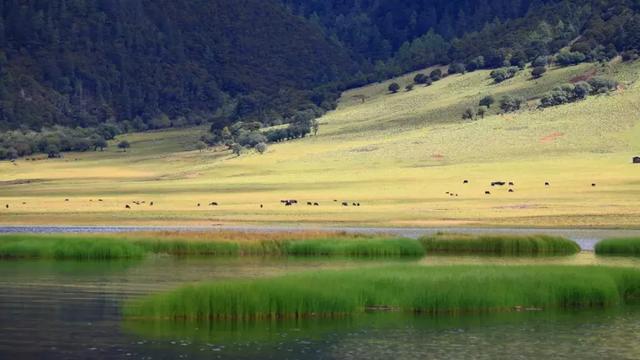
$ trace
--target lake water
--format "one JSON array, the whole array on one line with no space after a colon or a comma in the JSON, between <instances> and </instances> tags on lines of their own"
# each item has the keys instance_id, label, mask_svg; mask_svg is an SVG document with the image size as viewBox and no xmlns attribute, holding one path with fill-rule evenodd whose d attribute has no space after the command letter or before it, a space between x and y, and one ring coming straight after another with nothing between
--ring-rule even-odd
<instances>
[{"instance_id":1,"label":"lake water","mask_svg":"<svg viewBox=\"0 0 640 360\"><path fill-rule=\"evenodd\" d=\"M190 323L123 321L120 315L120 305L125 299L174 288L186 283L208 280L270 276L300 271L377 265L383 262L345 259L203 258L178 258L167 256L153 256L141 261L87 262L36 260L0 261L0 359L344 359L540 359L640 359L640 308L628 307L612 310L519 313L453 317L412 316L400 314L370 314L343 320L311 320L291 322L259 322L244 325L224 323L213 325ZM403 262L416 262L423 265L466 264L549 263L575 265L589 264L640 267L640 260L632 258L602 257L586 252L575 256L544 258L514 258L435 256Z\"/></svg>"}]
</instances>

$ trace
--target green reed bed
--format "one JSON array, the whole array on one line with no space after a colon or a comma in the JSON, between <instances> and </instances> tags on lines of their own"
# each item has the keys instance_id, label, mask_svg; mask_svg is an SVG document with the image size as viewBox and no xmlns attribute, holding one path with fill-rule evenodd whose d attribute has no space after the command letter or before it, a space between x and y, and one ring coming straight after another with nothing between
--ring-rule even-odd
<instances>
[{"instance_id":1,"label":"green reed bed","mask_svg":"<svg viewBox=\"0 0 640 360\"><path fill-rule=\"evenodd\" d=\"M269 235L261 238L262 234L255 234L253 239L244 233L242 239L217 234L199 235L173 236L142 234L77 235L29 235L0 235L0 258L47 258L102 259L137 258L150 253L183 256L319 256L372 257L384 257L423 256L425 252L419 241L413 239L395 238L380 236L343 236L336 235L325 237L296 239L295 234L289 237Z\"/></svg>"},{"instance_id":2,"label":"green reed bed","mask_svg":"<svg viewBox=\"0 0 640 360\"><path fill-rule=\"evenodd\" d=\"M578 244L566 238L544 235L486 235L438 233L438 234L421 237L420 240L426 251L430 253L469 254L473 253L484 254L513 255L563 255L576 254L581 250Z\"/></svg>"},{"instance_id":3,"label":"green reed bed","mask_svg":"<svg viewBox=\"0 0 640 360\"><path fill-rule=\"evenodd\" d=\"M640 290L640 271L627 268L542 266L457 266L423 267L416 265L404 265L351 270L325 271L292 275L274 278L246 280L232 280L188 286L172 291L129 301L124 308L125 315L132 319L216 321L226 320L245 321L249 320L318 317L344 317L369 311L398 311L412 313L437 314L441 313L454 314L555 308L559 309L597 307L612 307L639 300Z\"/></svg>"},{"instance_id":4,"label":"green reed bed","mask_svg":"<svg viewBox=\"0 0 640 360\"><path fill-rule=\"evenodd\" d=\"M0 258L39 258L62 259L89 260L130 259L142 258L145 253L144 249L128 241L119 239L87 236L80 237L67 235L24 235L6 235L0 236Z\"/></svg>"},{"instance_id":5,"label":"green reed bed","mask_svg":"<svg viewBox=\"0 0 640 360\"><path fill-rule=\"evenodd\" d=\"M595 253L599 255L617 255L640 256L640 238L613 238L611 239L605 239L597 243L595 247Z\"/></svg>"}]
</instances>

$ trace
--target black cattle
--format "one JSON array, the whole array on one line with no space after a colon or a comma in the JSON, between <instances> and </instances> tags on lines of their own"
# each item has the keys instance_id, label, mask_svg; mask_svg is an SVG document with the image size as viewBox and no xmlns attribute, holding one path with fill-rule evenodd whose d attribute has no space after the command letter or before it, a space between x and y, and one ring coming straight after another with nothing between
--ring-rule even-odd
<instances>
[{"instance_id":1,"label":"black cattle","mask_svg":"<svg viewBox=\"0 0 640 360\"><path fill-rule=\"evenodd\" d=\"M343 201L342 206L348 207L350 205L346 202L344 202Z\"/></svg>"},{"instance_id":2,"label":"black cattle","mask_svg":"<svg viewBox=\"0 0 640 360\"><path fill-rule=\"evenodd\" d=\"M509 182L509 186L514 186L514 182Z\"/></svg>"},{"instance_id":3,"label":"black cattle","mask_svg":"<svg viewBox=\"0 0 640 360\"><path fill-rule=\"evenodd\" d=\"M149 206L154 206L154 202L153 201L149 203Z\"/></svg>"},{"instance_id":4,"label":"black cattle","mask_svg":"<svg viewBox=\"0 0 640 360\"><path fill-rule=\"evenodd\" d=\"M98 199L99 202L103 202L103 199Z\"/></svg>"},{"instance_id":5,"label":"black cattle","mask_svg":"<svg viewBox=\"0 0 640 360\"><path fill-rule=\"evenodd\" d=\"M298 204L298 201L296 200L291 200L289 201L293 204Z\"/></svg>"},{"instance_id":6,"label":"black cattle","mask_svg":"<svg viewBox=\"0 0 640 360\"><path fill-rule=\"evenodd\" d=\"M313 205L312 202L307 202L307 206L312 206Z\"/></svg>"},{"instance_id":7,"label":"black cattle","mask_svg":"<svg viewBox=\"0 0 640 360\"><path fill-rule=\"evenodd\" d=\"M126 205L125 208L127 209L131 209L130 205Z\"/></svg>"},{"instance_id":8,"label":"black cattle","mask_svg":"<svg viewBox=\"0 0 640 360\"><path fill-rule=\"evenodd\" d=\"M70 200L68 199L63 200L66 202L67 202Z\"/></svg>"},{"instance_id":9,"label":"black cattle","mask_svg":"<svg viewBox=\"0 0 640 360\"><path fill-rule=\"evenodd\" d=\"M489 191L485 191L485 195L491 195L491 192Z\"/></svg>"},{"instance_id":10,"label":"black cattle","mask_svg":"<svg viewBox=\"0 0 640 360\"><path fill-rule=\"evenodd\" d=\"M596 183L592 183L591 185L592 187L596 187Z\"/></svg>"},{"instance_id":11,"label":"black cattle","mask_svg":"<svg viewBox=\"0 0 640 360\"><path fill-rule=\"evenodd\" d=\"M319 206L319 203L315 202L314 204L313 202L313 206Z\"/></svg>"},{"instance_id":12,"label":"black cattle","mask_svg":"<svg viewBox=\"0 0 640 360\"><path fill-rule=\"evenodd\" d=\"M260 208L263 208L263 204L262 205L261 203Z\"/></svg>"},{"instance_id":13,"label":"black cattle","mask_svg":"<svg viewBox=\"0 0 640 360\"><path fill-rule=\"evenodd\" d=\"M549 182L545 182L545 186L548 186L546 187L550 186L550 183Z\"/></svg>"},{"instance_id":14,"label":"black cattle","mask_svg":"<svg viewBox=\"0 0 640 360\"><path fill-rule=\"evenodd\" d=\"M199 203L198 202L197 207L200 207L202 205Z\"/></svg>"},{"instance_id":15,"label":"black cattle","mask_svg":"<svg viewBox=\"0 0 640 360\"><path fill-rule=\"evenodd\" d=\"M7 203L5 206L8 210L9 206Z\"/></svg>"},{"instance_id":16,"label":"black cattle","mask_svg":"<svg viewBox=\"0 0 640 360\"><path fill-rule=\"evenodd\" d=\"M356 203L356 206L359 207L360 207L360 203Z\"/></svg>"},{"instance_id":17,"label":"black cattle","mask_svg":"<svg viewBox=\"0 0 640 360\"><path fill-rule=\"evenodd\" d=\"M287 202L286 201L285 206L292 206L292 203L291 202Z\"/></svg>"},{"instance_id":18,"label":"black cattle","mask_svg":"<svg viewBox=\"0 0 640 360\"><path fill-rule=\"evenodd\" d=\"M509 192L510 193L514 193L514 190L513 189L509 189L508 193Z\"/></svg>"},{"instance_id":19,"label":"black cattle","mask_svg":"<svg viewBox=\"0 0 640 360\"><path fill-rule=\"evenodd\" d=\"M210 205L208 206L216 206L220 205L216 202L212 202L208 204Z\"/></svg>"},{"instance_id":20,"label":"black cattle","mask_svg":"<svg viewBox=\"0 0 640 360\"><path fill-rule=\"evenodd\" d=\"M491 186L502 186L506 185L506 182L500 181L495 181L491 183Z\"/></svg>"},{"instance_id":21,"label":"black cattle","mask_svg":"<svg viewBox=\"0 0 640 360\"><path fill-rule=\"evenodd\" d=\"M464 179L463 184L469 184L469 180L465 180Z\"/></svg>"}]
</instances>

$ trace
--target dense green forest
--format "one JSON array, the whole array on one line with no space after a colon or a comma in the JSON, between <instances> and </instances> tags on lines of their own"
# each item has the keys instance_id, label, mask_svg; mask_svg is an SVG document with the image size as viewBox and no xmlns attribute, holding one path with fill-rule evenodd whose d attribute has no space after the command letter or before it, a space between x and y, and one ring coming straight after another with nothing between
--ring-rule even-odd
<instances>
[{"instance_id":1,"label":"dense green forest","mask_svg":"<svg viewBox=\"0 0 640 360\"><path fill-rule=\"evenodd\" d=\"M621 54L626 60L637 58L640 47L640 0L209 0L0 0L0 157L7 158L45 151L55 156L59 151L97 149L97 145L121 132L210 123L213 134L202 140L210 144L226 143L230 146L242 139L248 145L300 137L318 129L313 119L335 106L335 100L344 89L384 79L433 64L451 64L450 72L472 71L481 68L521 67L536 60L565 66L587 61L605 61ZM290 123L289 129L258 138L256 126Z\"/></svg>"}]
</instances>

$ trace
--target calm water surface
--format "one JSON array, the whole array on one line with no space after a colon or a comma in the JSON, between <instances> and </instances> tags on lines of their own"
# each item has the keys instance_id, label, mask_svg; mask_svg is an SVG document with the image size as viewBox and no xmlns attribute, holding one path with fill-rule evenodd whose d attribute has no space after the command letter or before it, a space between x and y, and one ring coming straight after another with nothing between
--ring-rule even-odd
<instances>
[{"instance_id":1,"label":"calm water surface","mask_svg":"<svg viewBox=\"0 0 640 360\"><path fill-rule=\"evenodd\" d=\"M395 314L364 315L346 320L310 320L306 321L245 324L221 324L126 322L120 317L120 304L125 299L174 288L185 283L230 278L249 278L320 269L379 265L379 261L242 258L238 259L182 259L166 256L156 256L140 261L105 262L37 261L0 261L0 359L272 359L541 359L640 359L640 308L623 308L610 311L540 312L456 317L418 317ZM435 256L413 261L423 265L466 264L548 263L581 265L588 264L640 267L640 260L631 258L597 257L590 252L574 256L538 259L512 258Z\"/></svg>"}]
</instances>

